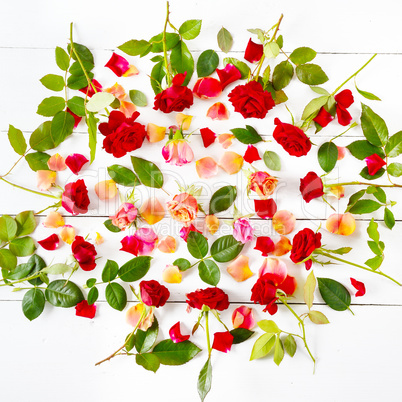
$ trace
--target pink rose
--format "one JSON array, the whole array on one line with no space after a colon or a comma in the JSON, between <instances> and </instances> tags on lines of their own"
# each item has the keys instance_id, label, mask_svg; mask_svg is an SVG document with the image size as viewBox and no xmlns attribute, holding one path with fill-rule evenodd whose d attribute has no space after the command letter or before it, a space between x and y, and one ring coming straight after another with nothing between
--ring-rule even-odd
<instances>
[{"instance_id":1,"label":"pink rose","mask_svg":"<svg viewBox=\"0 0 402 402\"><path fill-rule=\"evenodd\" d=\"M234 223L233 237L238 241L239 241L244 244L245 243L249 241L253 240L253 229L251 226L248 218L238 218Z\"/></svg>"},{"instance_id":2,"label":"pink rose","mask_svg":"<svg viewBox=\"0 0 402 402\"><path fill-rule=\"evenodd\" d=\"M122 230L124 230L136 219L137 213L137 209L133 204L129 203L123 203L119 208L114 216L111 216L110 219L112 220L112 224Z\"/></svg>"},{"instance_id":3,"label":"pink rose","mask_svg":"<svg viewBox=\"0 0 402 402\"><path fill-rule=\"evenodd\" d=\"M138 255L149 255L154 249L155 248L158 241L158 237L156 233L150 228L140 228L134 233L134 237L139 241Z\"/></svg>"}]
</instances>

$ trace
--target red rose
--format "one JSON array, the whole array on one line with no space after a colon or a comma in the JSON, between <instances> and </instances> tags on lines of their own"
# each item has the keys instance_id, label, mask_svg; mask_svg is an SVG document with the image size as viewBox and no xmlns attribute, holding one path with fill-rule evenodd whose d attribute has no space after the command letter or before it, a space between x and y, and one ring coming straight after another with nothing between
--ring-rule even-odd
<instances>
[{"instance_id":1,"label":"red rose","mask_svg":"<svg viewBox=\"0 0 402 402\"><path fill-rule=\"evenodd\" d=\"M190 307L196 308L201 310L203 305L213 309L221 311L225 310L229 307L229 303L228 296L225 292L218 288L214 287L209 288L196 290L197 291L186 294L187 300L186 300Z\"/></svg>"},{"instance_id":2,"label":"red rose","mask_svg":"<svg viewBox=\"0 0 402 402\"><path fill-rule=\"evenodd\" d=\"M283 123L277 118L275 118L274 122L277 127L275 129L273 135L274 139L283 147L285 151L289 153L290 155L299 157L302 156L307 155L311 148L311 143L309 137L299 128L290 124Z\"/></svg>"},{"instance_id":3,"label":"red rose","mask_svg":"<svg viewBox=\"0 0 402 402\"><path fill-rule=\"evenodd\" d=\"M294 237L293 242L290 258L294 263L298 263L306 259L313 253L315 249L321 247L321 233L316 233L309 228L305 228L297 233ZM307 270L311 267L311 260L309 260L306 265Z\"/></svg>"},{"instance_id":4,"label":"red rose","mask_svg":"<svg viewBox=\"0 0 402 402\"><path fill-rule=\"evenodd\" d=\"M308 172L306 176L300 179L300 190L304 200L308 203L313 199L320 197L324 195L323 187L323 183L320 177L316 173L312 172Z\"/></svg>"},{"instance_id":5,"label":"red rose","mask_svg":"<svg viewBox=\"0 0 402 402\"><path fill-rule=\"evenodd\" d=\"M266 116L267 112L275 106L275 103L270 92L264 90L261 84L255 81L251 81L246 84L237 86L229 93L228 97L236 112L241 113L244 118L249 118L253 117L262 119Z\"/></svg>"},{"instance_id":6,"label":"red rose","mask_svg":"<svg viewBox=\"0 0 402 402\"><path fill-rule=\"evenodd\" d=\"M139 285L140 289L141 298L142 302L148 306L160 307L164 305L168 299L170 295L169 290L165 286L154 280L147 281L141 281Z\"/></svg>"},{"instance_id":7,"label":"red rose","mask_svg":"<svg viewBox=\"0 0 402 402\"><path fill-rule=\"evenodd\" d=\"M90 271L94 269L96 265L95 258L97 254L94 245L84 240L84 238L80 236L76 236L73 243L71 247L73 255L79 264L80 267L85 271Z\"/></svg>"},{"instance_id":8,"label":"red rose","mask_svg":"<svg viewBox=\"0 0 402 402\"><path fill-rule=\"evenodd\" d=\"M88 211L88 206L90 202L88 195L88 191L86 186L84 180L80 179L75 182L70 183L66 184L65 189L62 195L62 205L66 211L72 213L73 215L84 214Z\"/></svg>"},{"instance_id":9,"label":"red rose","mask_svg":"<svg viewBox=\"0 0 402 402\"><path fill-rule=\"evenodd\" d=\"M112 111L109 117L109 121L106 123L101 123L99 126L99 130L105 137L103 143L103 147L107 153L113 154L114 157L119 158L136 149L141 147L146 136L145 126L135 121L140 114L135 111L129 119L120 111Z\"/></svg>"},{"instance_id":10,"label":"red rose","mask_svg":"<svg viewBox=\"0 0 402 402\"><path fill-rule=\"evenodd\" d=\"M182 85L184 82L186 76L186 72L185 74L176 74L172 81L172 86L164 90L160 93L156 95L154 103L154 110L160 110L165 113L169 113L173 111L180 112L189 107L193 104L193 94L191 90L187 87Z\"/></svg>"}]
</instances>

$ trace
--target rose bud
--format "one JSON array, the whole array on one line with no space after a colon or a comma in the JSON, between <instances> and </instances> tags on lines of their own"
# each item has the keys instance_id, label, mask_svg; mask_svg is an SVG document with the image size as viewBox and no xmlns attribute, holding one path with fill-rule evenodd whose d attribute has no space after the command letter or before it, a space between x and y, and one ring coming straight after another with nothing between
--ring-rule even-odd
<instances>
[{"instance_id":1,"label":"rose bud","mask_svg":"<svg viewBox=\"0 0 402 402\"><path fill-rule=\"evenodd\" d=\"M172 201L167 202L167 208L173 219L174 219L188 226L196 218L198 211L198 204L196 198L185 192L174 196Z\"/></svg>"},{"instance_id":2,"label":"rose bud","mask_svg":"<svg viewBox=\"0 0 402 402\"><path fill-rule=\"evenodd\" d=\"M253 240L253 234L254 230L251 226L248 218L238 218L234 223L233 233L233 237L238 241L244 244L248 242Z\"/></svg>"},{"instance_id":3,"label":"rose bud","mask_svg":"<svg viewBox=\"0 0 402 402\"><path fill-rule=\"evenodd\" d=\"M66 184L65 189L62 195L62 205L64 209L68 212L72 213L73 215L84 214L88 211L88 207L90 203L88 196L88 191L86 186L84 180L80 179L75 182L70 183Z\"/></svg>"},{"instance_id":4,"label":"rose bud","mask_svg":"<svg viewBox=\"0 0 402 402\"><path fill-rule=\"evenodd\" d=\"M112 220L112 224L122 230L124 230L136 219L137 215L137 209L133 204L129 203L123 203L119 208L114 216L111 216L110 219Z\"/></svg>"},{"instance_id":5,"label":"rose bud","mask_svg":"<svg viewBox=\"0 0 402 402\"><path fill-rule=\"evenodd\" d=\"M256 192L258 196L262 199L267 199L271 195L272 195L276 188L278 181L278 179L272 176L268 173L263 171L259 171L250 175L248 181L247 188L247 192L252 191Z\"/></svg>"}]
</instances>

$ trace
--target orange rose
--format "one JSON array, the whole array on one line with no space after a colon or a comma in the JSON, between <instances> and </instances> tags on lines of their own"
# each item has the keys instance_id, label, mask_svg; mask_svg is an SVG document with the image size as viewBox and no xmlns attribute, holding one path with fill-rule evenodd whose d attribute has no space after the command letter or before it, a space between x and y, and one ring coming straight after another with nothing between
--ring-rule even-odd
<instances>
[{"instance_id":1,"label":"orange rose","mask_svg":"<svg viewBox=\"0 0 402 402\"><path fill-rule=\"evenodd\" d=\"M192 221L196 218L198 211L198 205L197 201L195 197L185 192L174 196L172 201L167 202L167 207L173 219L174 219L182 223L186 226L190 225Z\"/></svg>"},{"instance_id":2,"label":"orange rose","mask_svg":"<svg viewBox=\"0 0 402 402\"><path fill-rule=\"evenodd\" d=\"M278 179L270 175L268 172L259 171L250 175L247 188L249 192L251 190L256 192L261 199L267 199L274 192L278 182Z\"/></svg>"}]
</instances>

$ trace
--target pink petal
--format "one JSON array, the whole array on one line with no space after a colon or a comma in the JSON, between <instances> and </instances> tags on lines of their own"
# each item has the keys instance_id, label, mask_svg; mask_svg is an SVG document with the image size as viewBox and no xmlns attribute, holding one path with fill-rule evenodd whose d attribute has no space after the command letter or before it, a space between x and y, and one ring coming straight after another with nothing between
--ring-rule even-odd
<instances>
[{"instance_id":1,"label":"pink petal","mask_svg":"<svg viewBox=\"0 0 402 402\"><path fill-rule=\"evenodd\" d=\"M48 190L55 184L57 173L53 171L49 170L38 170L37 173L37 186L40 191L46 191Z\"/></svg>"},{"instance_id":2,"label":"pink petal","mask_svg":"<svg viewBox=\"0 0 402 402\"><path fill-rule=\"evenodd\" d=\"M158 246L158 250L164 253L173 253L176 251L177 243L175 238L169 235L164 237L159 241Z\"/></svg>"},{"instance_id":3,"label":"pink petal","mask_svg":"<svg viewBox=\"0 0 402 402\"><path fill-rule=\"evenodd\" d=\"M86 157L81 154L72 154L67 157L65 161L66 164L72 172L73 173L77 175L81 170L84 165L89 161Z\"/></svg>"},{"instance_id":4,"label":"pink petal","mask_svg":"<svg viewBox=\"0 0 402 402\"><path fill-rule=\"evenodd\" d=\"M216 71L219 77L221 84L222 90L228 85L233 82L241 78L241 74L239 70L232 64L227 64L224 69L216 69Z\"/></svg>"},{"instance_id":5,"label":"pink petal","mask_svg":"<svg viewBox=\"0 0 402 402\"><path fill-rule=\"evenodd\" d=\"M255 327L256 323L255 318L254 320L253 312L252 308L251 308L244 306L240 306L233 311L232 318L232 323L234 328L244 328L250 330Z\"/></svg>"},{"instance_id":6,"label":"pink petal","mask_svg":"<svg viewBox=\"0 0 402 402\"><path fill-rule=\"evenodd\" d=\"M63 216L59 213L54 211L50 211L52 212L49 212L43 223L43 225L47 228L57 228L63 226L64 226L64 220Z\"/></svg>"},{"instance_id":7,"label":"pink petal","mask_svg":"<svg viewBox=\"0 0 402 402\"><path fill-rule=\"evenodd\" d=\"M115 83L112 87L105 89L104 92L106 92L110 93L116 97L119 101L123 101L126 97L127 96L125 91L123 87L117 83Z\"/></svg>"},{"instance_id":8,"label":"pink petal","mask_svg":"<svg viewBox=\"0 0 402 402\"><path fill-rule=\"evenodd\" d=\"M262 252L262 256L266 257L268 254L273 252L275 248L275 245L271 238L266 236L261 236L257 238L256 245L254 248L255 249Z\"/></svg>"},{"instance_id":9,"label":"pink petal","mask_svg":"<svg viewBox=\"0 0 402 402\"><path fill-rule=\"evenodd\" d=\"M218 171L218 165L215 160L211 157L205 157L196 161L196 170L199 177L202 178L208 179L217 175Z\"/></svg>"},{"instance_id":10,"label":"pink petal","mask_svg":"<svg viewBox=\"0 0 402 402\"><path fill-rule=\"evenodd\" d=\"M87 301L88 300L83 300L75 306L76 312L76 316L79 316L87 318L92 319L95 317L96 311L96 306L95 304L89 305Z\"/></svg>"},{"instance_id":11,"label":"pink petal","mask_svg":"<svg viewBox=\"0 0 402 402\"><path fill-rule=\"evenodd\" d=\"M220 102L217 102L210 107L207 112L207 117L209 117L213 120L228 120L229 116L229 112L224 104Z\"/></svg>"},{"instance_id":12,"label":"pink petal","mask_svg":"<svg viewBox=\"0 0 402 402\"><path fill-rule=\"evenodd\" d=\"M121 101L119 111L123 113L124 114L126 118L130 118L136 110L136 106L132 103L127 101Z\"/></svg>"},{"instance_id":13,"label":"pink petal","mask_svg":"<svg viewBox=\"0 0 402 402\"><path fill-rule=\"evenodd\" d=\"M138 257L140 245L140 240L134 236L125 236L121 241L122 248L119 250L124 251L125 251L132 254Z\"/></svg>"},{"instance_id":14,"label":"pink petal","mask_svg":"<svg viewBox=\"0 0 402 402\"><path fill-rule=\"evenodd\" d=\"M171 327L169 331L169 335L171 339L174 343L179 343L188 340L190 337L190 335L183 335L181 334L180 325L180 321L179 321Z\"/></svg>"},{"instance_id":15,"label":"pink petal","mask_svg":"<svg viewBox=\"0 0 402 402\"><path fill-rule=\"evenodd\" d=\"M221 84L217 79L210 77L205 77L197 80L193 90L193 94L200 99L204 99L215 98L221 95L222 91Z\"/></svg>"},{"instance_id":16,"label":"pink petal","mask_svg":"<svg viewBox=\"0 0 402 402\"><path fill-rule=\"evenodd\" d=\"M230 263L227 269L227 272L231 275L233 279L238 282L243 282L255 274L250 270L249 265L249 257L248 257L244 255L239 255L235 260Z\"/></svg>"},{"instance_id":17,"label":"pink petal","mask_svg":"<svg viewBox=\"0 0 402 402\"><path fill-rule=\"evenodd\" d=\"M357 292L356 291L355 297L357 297L364 296L366 292L365 286L363 282L357 281L356 279L352 278L350 278L352 286L356 288Z\"/></svg>"},{"instance_id":18,"label":"pink petal","mask_svg":"<svg viewBox=\"0 0 402 402\"><path fill-rule=\"evenodd\" d=\"M276 258L265 258L262 266L259 271L259 278L266 274L270 274L270 278L275 285L276 286L282 283L285 279L287 275L287 269L286 265L283 261Z\"/></svg>"},{"instance_id":19,"label":"pink petal","mask_svg":"<svg viewBox=\"0 0 402 402\"><path fill-rule=\"evenodd\" d=\"M214 333L214 338L212 348L219 351L226 353L230 351L232 346L234 337L233 336L229 331L224 331L226 332L218 332Z\"/></svg>"},{"instance_id":20,"label":"pink petal","mask_svg":"<svg viewBox=\"0 0 402 402\"><path fill-rule=\"evenodd\" d=\"M248 145L247 149L243 157L244 160L250 164L254 162L254 161L261 160L261 158L256 147L252 145Z\"/></svg>"},{"instance_id":21,"label":"pink petal","mask_svg":"<svg viewBox=\"0 0 402 402\"><path fill-rule=\"evenodd\" d=\"M152 228L140 228L138 229L137 229L133 237L135 237L139 242L138 251L138 255L149 255L155 248L158 241L158 237L157 235Z\"/></svg>"},{"instance_id":22,"label":"pink petal","mask_svg":"<svg viewBox=\"0 0 402 402\"><path fill-rule=\"evenodd\" d=\"M227 173L231 175L234 174L238 173L241 169L243 165L243 157L240 155L236 153L231 151L226 151L222 156L219 162L219 166Z\"/></svg>"},{"instance_id":23,"label":"pink petal","mask_svg":"<svg viewBox=\"0 0 402 402\"><path fill-rule=\"evenodd\" d=\"M195 231L199 233L203 233L197 229L196 228L192 223L190 226L183 226L179 233L180 237L185 241L187 241L188 234L192 231Z\"/></svg>"},{"instance_id":24,"label":"pink petal","mask_svg":"<svg viewBox=\"0 0 402 402\"><path fill-rule=\"evenodd\" d=\"M64 171L67 167L67 165L65 163L65 159L57 153L50 157L47 163L48 166L50 170L55 171Z\"/></svg>"},{"instance_id":25,"label":"pink petal","mask_svg":"<svg viewBox=\"0 0 402 402\"><path fill-rule=\"evenodd\" d=\"M95 186L95 191L99 199L102 200L112 199L117 195L118 191L116 184L113 180L108 180L97 183Z\"/></svg>"},{"instance_id":26,"label":"pink petal","mask_svg":"<svg viewBox=\"0 0 402 402\"><path fill-rule=\"evenodd\" d=\"M59 237L57 234L53 234L48 237L38 242L45 250L47 250L51 251L57 249L59 244Z\"/></svg>"},{"instance_id":27,"label":"pink petal","mask_svg":"<svg viewBox=\"0 0 402 402\"><path fill-rule=\"evenodd\" d=\"M206 148L210 145L215 142L216 136L216 135L213 131L208 128L201 128L200 131L203 143L205 148Z\"/></svg>"},{"instance_id":28,"label":"pink petal","mask_svg":"<svg viewBox=\"0 0 402 402\"><path fill-rule=\"evenodd\" d=\"M224 149L226 149L230 146L232 145L232 140L236 137L232 134L225 133L219 135L218 138L219 143L221 144Z\"/></svg>"},{"instance_id":29,"label":"pink petal","mask_svg":"<svg viewBox=\"0 0 402 402\"><path fill-rule=\"evenodd\" d=\"M111 69L118 77L121 77L128 69L129 71L129 62L123 57L114 53L113 53L110 59L106 64L105 67L107 67Z\"/></svg>"}]
</instances>

